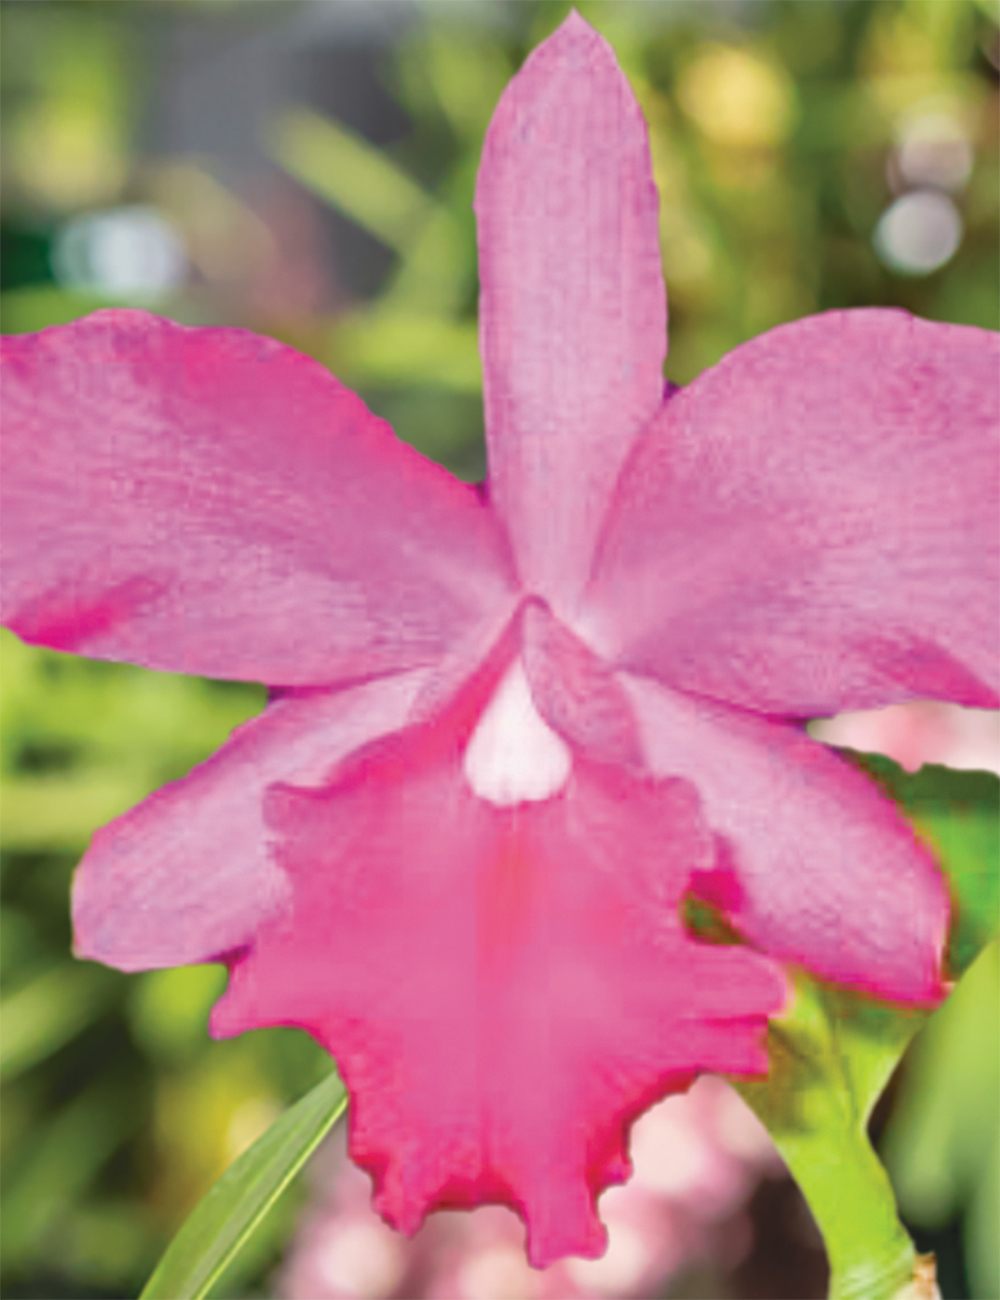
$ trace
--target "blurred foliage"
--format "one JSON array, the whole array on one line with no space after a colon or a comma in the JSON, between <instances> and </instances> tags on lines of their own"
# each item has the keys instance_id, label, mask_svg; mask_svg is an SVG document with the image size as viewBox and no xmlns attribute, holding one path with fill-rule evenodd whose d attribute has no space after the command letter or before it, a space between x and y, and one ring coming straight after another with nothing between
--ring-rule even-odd
<instances>
[{"instance_id":1,"label":"blurred foliage","mask_svg":"<svg viewBox=\"0 0 1000 1300\"><path fill-rule=\"evenodd\" d=\"M916 1042L909 1071L882 1146L903 1214L913 1223L927 1229L941 1229L964 1209L965 1256L973 1294L984 1298L1000 1294L1000 1263L996 1229L1000 1218L1000 951L994 941L978 957L950 1000L934 1016Z\"/></svg>"},{"instance_id":2,"label":"blurred foliage","mask_svg":"<svg viewBox=\"0 0 1000 1300\"><path fill-rule=\"evenodd\" d=\"M959 981L954 992L917 1037L902 1075L898 1101L880 1145L906 1225L917 1230L918 1245L926 1249L946 1243L948 1228L959 1224L965 1267L960 1270L945 1255L938 1267L944 1296L967 1294L984 1299L1000 1294L1000 976L997 935L1000 924L1000 782L993 773L962 771L931 765L909 774L883 756L842 753L845 758L866 770L892 796L946 868L951 888L952 920L948 946L949 974Z\"/></svg>"},{"instance_id":3,"label":"blurred foliage","mask_svg":"<svg viewBox=\"0 0 1000 1300\"><path fill-rule=\"evenodd\" d=\"M0 1014L0 1073L4 1086L2 1244L5 1295L77 1296L135 1295L170 1234L237 1153L252 1143L286 1104L328 1070L328 1060L305 1034L273 1029L209 1047L206 1028L208 1010L225 983L221 967L183 968L130 977L70 958L68 887L72 868L94 829L212 753L236 725L263 707L263 688L148 672L131 666L98 663L23 645L4 631L0 661L3 886L2 949L4 990Z\"/></svg>"},{"instance_id":4,"label":"blurred foliage","mask_svg":"<svg viewBox=\"0 0 1000 1300\"><path fill-rule=\"evenodd\" d=\"M0 315L8 333L64 322L110 302L138 302L186 323L236 324L281 338L321 359L392 423L400 435L468 479L484 473L472 194L484 130L504 85L529 50L564 18L568 4L520 0L465 6L429 2L377 62L383 85L411 123L404 137L376 147L361 126L325 115L307 96L277 105L260 138L260 165L277 165L322 222L334 209L384 249L390 269L374 296L289 292L329 280L339 252L310 244L230 179L226 159L145 151L141 129L155 95L184 95L183 78L162 61L171 22L202 23L207 37L262 14L252 37L281 58L283 36L309 2L126 5L95 0L9 0L0 9L3 200ZM273 1029L210 1045L204 1023L224 974L216 967L126 977L69 958L68 887L73 866L95 828L211 753L238 722L263 707L262 690L90 663L3 639L3 914L3 1295L32 1297L135 1296L170 1234L227 1164L326 1070L325 1058L303 1034ZM652 4L615 0L578 6L613 42L650 122L671 314L670 379L684 384L745 338L808 313L842 306L899 305L931 319L998 326L997 12L993 0L809 0ZM989 1099L995 1066L981 1029L992 1013L988 954L972 967L961 992L919 1037L887 1148L907 1215L930 1226L965 1212L974 1294L995 1297L996 1159ZM956 254L928 275L902 275L883 264L872 242L879 220L903 189L897 157L906 125L920 112L946 113L972 147L971 173L950 195L964 226ZM53 251L74 217L131 204L149 205L172 223L189 257L185 279L146 300L68 282ZM978 891L965 889L951 953L959 971L987 938L996 906L986 805L943 791L914 814ZM221 1289L227 1295L263 1294L292 1207L285 1205Z\"/></svg>"},{"instance_id":5,"label":"blurred foliage","mask_svg":"<svg viewBox=\"0 0 1000 1300\"><path fill-rule=\"evenodd\" d=\"M86 5L42 6L44 12L29 20L14 7L5 25L2 70L5 103L4 164L27 202L50 213L66 213L115 199L124 185L129 164L128 149L136 84L129 70L129 28L106 13Z\"/></svg>"}]
</instances>

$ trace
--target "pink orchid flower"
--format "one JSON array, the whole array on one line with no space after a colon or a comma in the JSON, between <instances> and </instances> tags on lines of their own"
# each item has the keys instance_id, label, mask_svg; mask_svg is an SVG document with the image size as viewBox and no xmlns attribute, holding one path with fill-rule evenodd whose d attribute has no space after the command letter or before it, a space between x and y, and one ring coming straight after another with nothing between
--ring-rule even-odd
<instances>
[{"instance_id":1,"label":"pink orchid flower","mask_svg":"<svg viewBox=\"0 0 1000 1300\"><path fill-rule=\"evenodd\" d=\"M483 495L416 454L318 363L242 330L184 328L137 311L112 310L4 344L3 617L24 640L85 655L277 686L268 707L205 763L96 834L75 878L76 952L126 970L225 960L232 978L211 1022L216 1036L274 1024L303 1026L332 1052L352 1095L350 1152L375 1181L377 1210L407 1233L433 1208L505 1202L524 1217L533 1264L604 1249L595 1196L628 1174L627 1130L640 1113L702 1072L764 1071L763 1028L786 1000L780 960L900 1001L938 998L948 892L933 860L877 789L803 732L803 719L922 697L996 707L997 336L884 310L839 311L783 327L739 348L683 391L664 391L665 309L655 194L644 119L607 43L574 13L506 89L487 135L477 192L489 485ZM718 901L751 946L710 946L687 934L678 907L692 887Z\"/></svg>"}]
</instances>

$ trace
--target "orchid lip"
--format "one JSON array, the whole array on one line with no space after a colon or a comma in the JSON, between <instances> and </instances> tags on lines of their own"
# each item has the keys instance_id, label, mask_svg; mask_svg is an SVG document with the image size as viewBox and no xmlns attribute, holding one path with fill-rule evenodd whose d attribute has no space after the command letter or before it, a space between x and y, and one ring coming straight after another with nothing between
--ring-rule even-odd
<instances>
[{"instance_id":1,"label":"orchid lip","mask_svg":"<svg viewBox=\"0 0 1000 1300\"><path fill-rule=\"evenodd\" d=\"M572 769L572 754L566 743L544 720L535 705L523 663L518 657L503 677L478 721L464 753L463 770L467 782L478 797L499 807L508 807L524 802L539 802L553 797L564 788Z\"/></svg>"}]
</instances>

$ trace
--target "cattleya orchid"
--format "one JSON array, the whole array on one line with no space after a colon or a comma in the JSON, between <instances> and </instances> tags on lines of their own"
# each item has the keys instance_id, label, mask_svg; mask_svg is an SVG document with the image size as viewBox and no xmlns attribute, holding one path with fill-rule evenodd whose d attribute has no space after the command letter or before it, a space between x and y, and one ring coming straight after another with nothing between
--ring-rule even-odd
<instances>
[{"instance_id":1,"label":"cattleya orchid","mask_svg":"<svg viewBox=\"0 0 1000 1300\"><path fill-rule=\"evenodd\" d=\"M510 82L488 131L476 194L489 481L484 492L461 483L405 445L317 362L241 329L185 328L136 310L112 310L4 343L3 620L27 642L152 668L269 683L270 703L212 758L97 833L76 874L73 901L77 954L127 970L225 961L232 976L210 1024L216 1036L279 1023L308 1029L334 1056L352 1097L350 1153L374 1179L376 1208L407 1233L432 1209L505 1202L525 1219L532 1263L603 1251L596 1195L628 1174L628 1127L643 1110L704 1072L765 1072L764 1027L787 1003L783 961L890 999L928 1004L940 996L948 891L933 858L875 787L802 730L805 719L925 697L996 707L997 337L982 330L924 322L892 309L833 312L779 328L739 348L683 391L663 385L667 306L659 258L657 201L643 116L607 42L574 13ZM746 942L713 946L685 930L681 903L692 892L716 903Z\"/></svg>"}]
</instances>

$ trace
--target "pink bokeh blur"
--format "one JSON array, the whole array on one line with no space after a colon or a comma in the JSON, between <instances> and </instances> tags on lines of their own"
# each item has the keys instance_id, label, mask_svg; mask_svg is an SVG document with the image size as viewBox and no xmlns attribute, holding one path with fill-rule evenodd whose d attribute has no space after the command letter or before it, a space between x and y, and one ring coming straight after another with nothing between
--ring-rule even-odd
<instances>
[{"instance_id":1,"label":"pink bokeh blur","mask_svg":"<svg viewBox=\"0 0 1000 1300\"><path fill-rule=\"evenodd\" d=\"M389 1300L570 1300L575 1297L635 1297L652 1295L667 1279L709 1257L735 1266L751 1247L752 1231L744 1206L760 1177L781 1173L782 1163L766 1131L738 1095L723 1080L704 1075L686 1095L671 1097L643 1115L631 1133L634 1174L627 1184L607 1190L599 1204L610 1237L607 1253L599 1260L568 1259L538 1272L526 1264L522 1226L512 1212L500 1207L433 1214L410 1242L384 1225L371 1209L369 1179L346 1159L343 1135L339 1133L315 1162L313 1199L286 1260L276 1293L284 1300Z\"/></svg>"}]
</instances>

